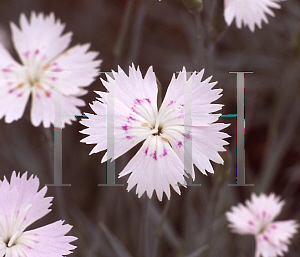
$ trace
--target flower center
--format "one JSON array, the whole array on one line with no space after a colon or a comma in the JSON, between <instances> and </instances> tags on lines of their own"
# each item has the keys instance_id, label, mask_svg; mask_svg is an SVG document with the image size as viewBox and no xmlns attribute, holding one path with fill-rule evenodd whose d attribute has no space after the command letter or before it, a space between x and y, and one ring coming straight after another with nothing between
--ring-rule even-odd
<instances>
[{"instance_id":1,"label":"flower center","mask_svg":"<svg viewBox=\"0 0 300 257\"><path fill-rule=\"evenodd\" d=\"M155 135L159 135L164 132L163 131L164 128L175 125L181 125L183 124L184 114L184 109L182 105L177 104L173 103L159 111L159 113L155 123L155 127L158 131L159 132L152 134Z\"/></svg>"}]
</instances>

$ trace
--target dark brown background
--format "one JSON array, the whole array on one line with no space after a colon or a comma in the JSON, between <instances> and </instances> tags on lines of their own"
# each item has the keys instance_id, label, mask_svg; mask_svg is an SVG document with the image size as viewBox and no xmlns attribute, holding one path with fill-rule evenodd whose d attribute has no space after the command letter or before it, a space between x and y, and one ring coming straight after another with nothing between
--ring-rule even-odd
<instances>
[{"instance_id":1,"label":"dark brown background","mask_svg":"<svg viewBox=\"0 0 300 257\"><path fill-rule=\"evenodd\" d=\"M300 102L300 1L292 0L281 3L282 9L275 11L275 18L269 17L269 25L264 24L262 29L251 33L249 28L238 30L235 25L227 27L223 18L223 0L204 0L203 11L196 15L189 12L180 0L145 1L131 0L38 0L0 0L0 23L10 36L9 22L19 23L19 17L22 12L29 16L31 11L47 13L52 12L66 24L65 32L70 31L74 33L72 44L91 42L91 49L99 52L103 62L101 71L116 70L119 64L126 73L130 64L139 65L143 75L151 64L165 92L172 75L184 66L190 71L205 69L205 78L213 74L213 81L218 81L216 88L223 88L223 97L216 102L225 104L222 114L236 114L236 76L227 71L254 71L246 76L246 183L254 183L255 187L228 187L229 183L235 183L235 149L236 135L234 118L221 118L221 122L232 123L225 131L232 136L226 153L222 153L226 165L214 165L216 173L205 176L196 170L196 183L202 183L201 187L182 188L180 197L173 190L169 206L165 197L160 203L155 195L151 201L144 195L140 200L135 194L135 187L129 194L126 190L126 177L116 183L124 183L125 187L98 187L97 183L105 183L105 164L100 164L103 153L88 156L92 146L78 142L85 136L78 132L84 128L78 121L63 129L63 182L73 184L69 187L48 189L47 196L54 196L52 212L31 227L35 227L61 219L74 226L70 234L79 238L75 243L78 247L71 256L77 257L112 256L157 256L170 257L174 256L249 257L254 255L254 237L237 235L229 232L224 214L231 206L250 197L251 192L274 192L286 200L286 204L278 219L300 219L299 189L300 179L300 138L299 134ZM35 128L30 124L28 108L23 118L11 124L0 121L0 174L9 177L13 170L35 174L40 178L42 185L53 182L53 172L50 167L53 160L53 145L47 141L47 135L53 136L53 129ZM98 78L89 88L89 93L83 98L88 104L97 97L93 90L105 90ZM137 149L137 148L116 160L116 174L120 172ZM296 235L286 256L299 257L300 236ZM164 225L160 236L159 223L162 217ZM81 112L92 112L88 105ZM161 216L164 208L168 210L167 215ZM10 46L11 53L17 58L14 49Z\"/></svg>"}]
</instances>

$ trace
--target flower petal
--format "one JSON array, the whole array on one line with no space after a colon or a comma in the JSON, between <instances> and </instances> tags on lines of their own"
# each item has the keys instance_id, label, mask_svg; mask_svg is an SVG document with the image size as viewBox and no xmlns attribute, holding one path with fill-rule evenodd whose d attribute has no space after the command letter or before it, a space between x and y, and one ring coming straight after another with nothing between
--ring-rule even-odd
<instances>
[{"instance_id":1,"label":"flower petal","mask_svg":"<svg viewBox=\"0 0 300 257\"><path fill-rule=\"evenodd\" d=\"M160 136L154 136L150 135L137 153L118 176L121 177L131 173L131 174L128 180L128 191L132 189L137 184L136 192L140 198L145 191L150 199L155 189L158 198L161 202L164 191L168 199L170 199L170 184L176 192L180 194L178 183L185 185L183 163L172 149L168 143L163 140Z\"/></svg>"},{"instance_id":2,"label":"flower petal","mask_svg":"<svg viewBox=\"0 0 300 257\"><path fill-rule=\"evenodd\" d=\"M103 60L93 60L98 56L98 52L94 52L88 51L90 44L84 44L75 46L69 49L63 54L56 59L51 67L49 67L49 70L60 71L65 71L72 72L69 74L61 75L56 78L55 83L61 83L62 87L61 88L63 94L68 95L75 95L80 92L80 87L85 87L90 85L99 74L98 72L98 68ZM48 82L51 83L53 75L51 72L48 76Z\"/></svg>"},{"instance_id":3,"label":"flower petal","mask_svg":"<svg viewBox=\"0 0 300 257\"><path fill-rule=\"evenodd\" d=\"M279 256L283 256L285 252L288 252L288 245L292 236L296 233L299 226L295 220L288 220L286 221L280 221L274 222L269 225L264 232L256 236L256 247L255 256L257 257L261 256L271 257L279 255Z\"/></svg>"},{"instance_id":4,"label":"flower petal","mask_svg":"<svg viewBox=\"0 0 300 257\"><path fill-rule=\"evenodd\" d=\"M114 79L108 79L108 82L102 80L103 84L107 89L110 93L110 87L114 86L114 99L115 99L121 102L126 106L130 108L134 105L137 100L148 99L153 109L157 109L157 94L158 88L157 90L156 78L151 65L148 70L144 78L143 79L140 71L138 67L136 70L133 64L132 67L129 67L129 76L127 76L123 70L118 66L118 73L113 72Z\"/></svg>"},{"instance_id":5,"label":"flower petal","mask_svg":"<svg viewBox=\"0 0 300 257\"><path fill-rule=\"evenodd\" d=\"M203 174L207 175L206 174L205 170L211 173L214 173L213 168L211 165L209 159L219 164L223 164L223 160L218 153L218 152L222 151L226 151L223 146L229 143L223 140L224 139L229 137L229 135L225 133L219 131L230 125L228 124L218 123L214 123L209 126L192 127L192 142L193 158L193 162Z\"/></svg>"},{"instance_id":6,"label":"flower petal","mask_svg":"<svg viewBox=\"0 0 300 257\"><path fill-rule=\"evenodd\" d=\"M32 57L37 57L36 55L40 56L40 60L43 60L44 64L48 63L50 61L61 53L67 48L71 41L72 33L68 33L61 36L63 29L64 31L65 25L61 24L60 20L55 21L54 15L52 12L49 16L45 16L41 13L37 15L32 11L29 23L25 15L22 13L20 17L20 29L13 23L11 23L12 37L14 45L23 64L30 64L32 61Z\"/></svg>"},{"instance_id":7,"label":"flower petal","mask_svg":"<svg viewBox=\"0 0 300 257\"><path fill-rule=\"evenodd\" d=\"M21 176L13 171L11 178L10 185L5 178L0 189L0 198L3 202L6 197L7 204L1 206L8 206L5 209L6 216L15 221L12 224L17 227L19 231L22 231L31 224L37 220L41 218L51 211L49 208L51 205L52 197L44 197L48 187L44 187L38 192L39 184L39 178L31 176L27 181L27 171ZM9 197L4 195L8 192Z\"/></svg>"},{"instance_id":8,"label":"flower petal","mask_svg":"<svg viewBox=\"0 0 300 257\"><path fill-rule=\"evenodd\" d=\"M236 26L240 29L242 28L242 24L249 27L252 33L254 32L256 24L260 29L262 20L266 23L268 23L265 13L270 14L268 15L274 16L274 13L269 8L274 8L278 9L282 7L277 3L285 0L242 0L244 1L238 0L225 0L224 5L224 17L226 22L229 27L235 17L236 22Z\"/></svg>"},{"instance_id":9,"label":"flower petal","mask_svg":"<svg viewBox=\"0 0 300 257\"><path fill-rule=\"evenodd\" d=\"M184 67L183 69L179 74L177 78L173 74L173 76L164 99L159 111L162 111L170 105L175 104L185 106L185 94L190 92L192 101L191 103L192 121L192 126L204 126L210 123L212 123L218 120L219 114L210 114L213 112L217 111L221 109L223 105L217 104L212 104L212 102L220 98L221 96L222 89L212 89L218 82L210 82L212 76L203 81L201 81L204 73L204 69L197 73L196 75L195 71L187 81L186 76L186 71Z\"/></svg>"},{"instance_id":10,"label":"flower petal","mask_svg":"<svg viewBox=\"0 0 300 257\"><path fill-rule=\"evenodd\" d=\"M70 244L70 243L78 238L71 236L65 236L65 234L69 232L72 227L71 225L65 224L63 226L63 221L60 220L45 226L29 231L24 232L22 236L18 240L18 244L11 248L16 248L20 251L26 252L26 256L37 257L49 257L47 256L56 257L61 257L69 254L77 247Z\"/></svg>"}]
</instances>

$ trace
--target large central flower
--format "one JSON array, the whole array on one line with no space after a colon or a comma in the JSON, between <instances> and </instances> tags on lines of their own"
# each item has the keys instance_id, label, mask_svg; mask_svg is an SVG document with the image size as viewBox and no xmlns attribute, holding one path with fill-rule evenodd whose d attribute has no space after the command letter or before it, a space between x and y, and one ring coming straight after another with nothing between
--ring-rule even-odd
<instances>
[{"instance_id":1,"label":"large central flower","mask_svg":"<svg viewBox=\"0 0 300 257\"><path fill-rule=\"evenodd\" d=\"M143 79L140 70L133 67L129 67L129 77L119 68L118 73L113 72L114 79L107 75L107 81L101 80L109 92L113 92L114 104L110 106L109 93L103 92L95 92L101 96L100 101L95 101L91 107L97 115L86 114L89 119L84 119L80 122L87 127L82 133L90 135L81 141L90 144L97 144L90 153L95 153L107 149L107 126L111 117L109 108L114 108L114 124L113 128L115 141L114 154L114 160L145 139L145 141L139 150L119 175L121 177L131 173L128 182L128 191L137 184L137 192L140 197L146 191L150 199L154 190L161 201L164 191L170 199L170 184L179 195L180 193L178 184L185 185L184 161L194 163L205 175L207 171L213 173L213 169L209 160L219 163L224 163L217 151L226 151L222 146L228 143L222 139L228 137L228 134L219 131L228 125L212 123L218 119L219 115L210 113L220 110L223 105L210 103L220 97L221 89L211 89L217 82L209 83L211 77L201 83L204 70L196 74L195 72L188 81L184 68L177 78L173 77L159 111L157 107L157 85L155 75L151 66ZM185 124L186 105L190 107L192 124ZM185 91L191 94L191 103L185 104ZM195 178L194 169L185 171ZM187 140L191 140L191 147L185 147ZM101 162L107 161L107 154L105 154ZM186 156L183 151L187 151Z\"/></svg>"}]
</instances>

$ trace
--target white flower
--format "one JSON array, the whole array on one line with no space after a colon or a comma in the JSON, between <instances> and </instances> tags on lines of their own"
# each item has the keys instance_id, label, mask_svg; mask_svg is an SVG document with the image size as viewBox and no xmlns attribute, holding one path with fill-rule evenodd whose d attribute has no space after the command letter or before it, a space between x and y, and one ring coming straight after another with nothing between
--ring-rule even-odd
<instances>
[{"instance_id":1,"label":"white flower","mask_svg":"<svg viewBox=\"0 0 300 257\"><path fill-rule=\"evenodd\" d=\"M78 106L85 106L84 101L78 98L88 92L82 88L91 84L98 73L96 68L100 65L101 61L93 61L98 54L97 52L87 52L90 44L78 45L66 50L71 41L72 33L67 33L61 36L65 26L58 19L56 22L53 12L48 16L32 13L29 23L23 13L20 17L20 30L15 24L11 23L12 39L20 60L21 64L15 61L4 47L0 43L0 119L4 116L7 123L20 119L23 115L25 108L30 96L31 96L31 121L34 126L39 126L42 121L45 128L53 124L55 115L54 94L55 90L59 92L59 85L61 85L61 114L70 116L62 116L62 128L66 123L70 125L72 120L76 120L74 115L80 113ZM71 72L71 74L63 74L63 71ZM52 73L44 73L47 71L52 71ZM60 76L57 75L53 72L57 72Z\"/></svg>"},{"instance_id":2,"label":"white flower","mask_svg":"<svg viewBox=\"0 0 300 257\"><path fill-rule=\"evenodd\" d=\"M39 185L39 178L31 176L27 181L27 172L21 176L13 171L10 184L5 177L3 181L0 180L0 256L13 257L59 257L70 254L75 247L69 243L77 239L75 236L64 236L73 227L67 224L63 224L62 220L52 223L42 227L27 231L24 231L27 227L44 216L52 210L48 208L51 206L52 197L44 197L48 187L45 187L38 191Z\"/></svg>"},{"instance_id":3,"label":"white flower","mask_svg":"<svg viewBox=\"0 0 300 257\"><path fill-rule=\"evenodd\" d=\"M295 220L279 221L273 221L279 214L284 204L284 201L280 201L280 197L276 197L274 193L272 193L268 196L262 193L257 197L253 192L251 196L251 201L246 200L246 205L238 204L238 206L233 206L230 212L226 212L226 217L230 223L228 227L232 228L232 232L244 235L247 234L255 235L256 245L255 257L272 257L281 256L288 251L287 245L289 244L292 237L297 231L298 224Z\"/></svg>"},{"instance_id":4,"label":"white flower","mask_svg":"<svg viewBox=\"0 0 300 257\"><path fill-rule=\"evenodd\" d=\"M240 30L242 28L242 24L249 27L249 28L253 33L255 29L255 23L260 29L262 21L268 24L268 20L266 14L274 16L273 11L269 8L274 8L279 9L282 7L277 3L285 0L224 0L224 15L226 23L230 26L235 17L236 25Z\"/></svg>"},{"instance_id":5,"label":"white flower","mask_svg":"<svg viewBox=\"0 0 300 257\"><path fill-rule=\"evenodd\" d=\"M161 201L164 192L170 198L170 184L179 195L180 193L178 183L184 186L184 159L185 139L192 139L192 159L191 155L191 149L187 149L190 158L186 161L192 162L206 175L206 171L214 173L210 160L219 163L224 163L217 151L225 151L223 145L229 144L222 139L228 137L227 133L218 132L229 125L218 123L214 123L220 115L211 113L221 109L223 105L211 103L220 97L221 89L211 89L217 82L209 83L211 77L201 82L204 70L198 73L194 73L187 82L185 68L177 77L173 76L163 102L159 110L157 108L157 95L158 91L155 75L151 66L143 79L139 69L135 70L134 66L129 68L129 77L119 68L117 73L113 71L114 80L107 75L108 82L101 80L108 91L114 86L114 128L115 144L114 159L119 157L140 142L145 141L137 153L118 176L121 177L131 173L128 182L128 192L137 184L136 192L140 197L146 191L150 199L154 190ZM90 135L81 141L90 144L96 144L90 154L102 151L107 149L107 98L109 93L101 92L95 92L101 96L98 101L94 101L91 107L97 115L87 114L88 119L84 119L80 122L88 127L81 132ZM186 135L184 126L185 114L185 87L191 88L191 100L192 123L191 133ZM193 168L190 172L191 178L195 178ZM101 162L108 161L106 153Z\"/></svg>"}]
</instances>

